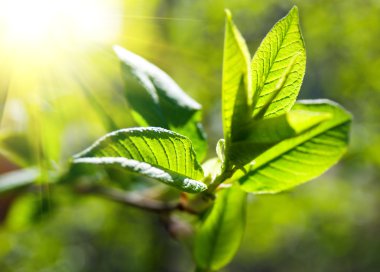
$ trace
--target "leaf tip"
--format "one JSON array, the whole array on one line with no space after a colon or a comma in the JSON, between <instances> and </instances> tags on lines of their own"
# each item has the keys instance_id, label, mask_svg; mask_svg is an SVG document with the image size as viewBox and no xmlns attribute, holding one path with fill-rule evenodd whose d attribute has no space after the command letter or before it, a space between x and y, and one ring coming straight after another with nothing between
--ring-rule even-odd
<instances>
[{"instance_id":1,"label":"leaf tip","mask_svg":"<svg viewBox=\"0 0 380 272\"><path fill-rule=\"evenodd\" d=\"M299 13L298 6L294 5L291 9L289 13L292 14L298 14Z\"/></svg>"},{"instance_id":2,"label":"leaf tip","mask_svg":"<svg viewBox=\"0 0 380 272\"><path fill-rule=\"evenodd\" d=\"M230 10L228 9L223 10L225 11L225 15L227 20L231 21L232 19L232 15Z\"/></svg>"},{"instance_id":3,"label":"leaf tip","mask_svg":"<svg viewBox=\"0 0 380 272\"><path fill-rule=\"evenodd\" d=\"M123 51L125 51L125 50L122 46L118 45L113 45L112 48L114 52L120 60L121 58L122 54L123 56Z\"/></svg>"},{"instance_id":4,"label":"leaf tip","mask_svg":"<svg viewBox=\"0 0 380 272\"><path fill-rule=\"evenodd\" d=\"M297 6L295 4L291 9L286 17L288 17L288 16L292 18L297 20L298 17L299 19L299 10Z\"/></svg>"}]
</instances>

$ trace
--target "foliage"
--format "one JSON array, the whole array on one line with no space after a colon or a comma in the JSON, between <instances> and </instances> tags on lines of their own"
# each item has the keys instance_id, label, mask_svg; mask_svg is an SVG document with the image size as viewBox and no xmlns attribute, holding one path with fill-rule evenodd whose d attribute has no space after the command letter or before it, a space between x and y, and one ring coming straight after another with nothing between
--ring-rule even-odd
<instances>
[{"instance_id":1,"label":"foliage","mask_svg":"<svg viewBox=\"0 0 380 272\"><path fill-rule=\"evenodd\" d=\"M266 36L251 60L247 45L234 23L230 12L226 11L222 85L222 121L224 138L219 140L217 147L218 156L201 164L206 155L207 147L205 133L201 124L201 106L184 92L175 81L160 69L141 57L119 46L113 47L121 63L125 89L124 95L130 106L134 120L139 127L121 129L108 133L82 152L72 157L67 170L51 178L59 185L72 187L80 193L99 195L129 205L163 214L188 213L195 217L195 234L190 234L194 241L192 247L198 271L216 271L228 264L237 252L244 233L247 193L260 194L271 194L289 190L320 175L336 163L346 151L351 120L350 114L337 104L328 100L304 100L296 102L305 72L306 55L298 17L298 10L295 6L289 13L274 26ZM0 181L0 193L28 185L37 179L33 173L32 181L20 172L4 176ZM112 171L125 171L127 177L142 177L141 185L131 184L132 190L125 190L119 180L112 180ZM162 191L157 198L151 199L142 192L156 187ZM173 237L181 237L181 233L173 231ZM163 187L155 181L168 185Z\"/></svg>"}]
</instances>

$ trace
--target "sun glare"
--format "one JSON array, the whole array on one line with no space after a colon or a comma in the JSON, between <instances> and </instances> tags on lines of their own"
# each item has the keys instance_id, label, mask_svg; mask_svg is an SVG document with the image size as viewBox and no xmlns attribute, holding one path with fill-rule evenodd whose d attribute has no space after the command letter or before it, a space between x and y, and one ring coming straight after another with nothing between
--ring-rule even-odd
<instances>
[{"instance_id":1,"label":"sun glare","mask_svg":"<svg viewBox=\"0 0 380 272\"><path fill-rule=\"evenodd\" d=\"M41 115L43 102L49 97L49 103L59 103L61 95L75 95L76 100L78 96L79 78L92 78L91 82L100 82L100 75L106 74L108 67L102 63L98 65L99 59L109 56L98 52L103 52L118 40L121 34L122 18L121 0L0 0L0 128L15 126L11 106L13 101L21 102L26 107L41 112L35 114L36 118Z\"/></svg>"},{"instance_id":2,"label":"sun glare","mask_svg":"<svg viewBox=\"0 0 380 272\"><path fill-rule=\"evenodd\" d=\"M0 23L3 34L3 39L10 47L29 47L45 45L64 45L69 43L73 43L83 45L94 42L102 42L114 38L118 33L120 27L119 16L114 16L117 12L115 5L109 4L113 1L101 0L92 1L88 0L0 0Z\"/></svg>"},{"instance_id":3,"label":"sun glare","mask_svg":"<svg viewBox=\"0 0 380 272\"><path fill-rule=\"evenodd\" d=\"M61 82L67 81L72 68L85 70L84 63L90 66L86 62L91 54L100 48L109 48L119 38L122 22L120 0L0 0L0 82L10 81L6 90L0 86L0 94L6 92L22 96L37 88L43 89L47 88L42 80L55 78Z\"/></svg>"}]
</instances>

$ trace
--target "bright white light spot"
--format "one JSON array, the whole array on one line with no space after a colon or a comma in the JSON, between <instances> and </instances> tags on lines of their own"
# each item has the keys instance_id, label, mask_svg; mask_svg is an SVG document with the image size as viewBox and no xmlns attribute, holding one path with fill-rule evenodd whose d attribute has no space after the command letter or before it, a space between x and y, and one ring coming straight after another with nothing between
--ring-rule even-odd
<instances>
[{"instance_id":1,"label":"bright white light spot","mask_svg":"<svg viewBox=\"0 0 380 272\"><path fill-rule=\"evenodd\" d=\"M2 33L1 38L11 46L24 47L28 46L51 45L70 46L77 45L83 45L95 42L108 42L113 39L119 33L121 16L117 14L120 9L115 5L115 1L105 0L0 0L0 30Z\"/></svg>"}]
</instances>

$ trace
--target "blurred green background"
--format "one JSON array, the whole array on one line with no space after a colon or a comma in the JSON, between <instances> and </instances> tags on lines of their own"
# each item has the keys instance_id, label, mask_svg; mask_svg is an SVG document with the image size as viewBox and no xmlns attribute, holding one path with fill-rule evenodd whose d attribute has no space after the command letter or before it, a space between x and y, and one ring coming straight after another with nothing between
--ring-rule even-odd
<instances>
[{"instance_id":1,"label":"blurred green background","mask_svg":"<svg viewBox=\"0 0 380 272\"><path fill-rule=\"evenodd\" d=\"M112 51L112 44L119 44L145 57L170 74L184 90L204 106L204 125L209 137L210 157L214 155L215 142L221 137L220 95L224 22L224 9L229 8L252 53L275 22L286 14L293 5L299 6L302 29L307 49L307 70L299 98L328 98L336 101L352 112L354 119L349 151L339 164L319 178L296 189L279 195L250 197L246 234L236 258L222 271L258 271L262 272L283 271L379 271L380 263L380 107L380 0L253 1L249 0L181 0L117 1L110 1L118 10L110 19L118 24L121 32L108 39L94 42L84 48L78 43L67 44L57 49L42 47L37 51L6 46L1 41L0 94L1 117L0 138L0 174L21 167L35 165L58 172L64 171L68 158L108 131L133 125L123 94L123 82L119 72L119 64ZM61 188L49 187L45 192L29 192L20 196L17 191L0 196L0 271L192 271L191 253L168 235L159 217L93 197L74 198ZM46 181L50 175L47 169L40 182Z\"/></svg>"}]
</instances>

